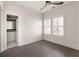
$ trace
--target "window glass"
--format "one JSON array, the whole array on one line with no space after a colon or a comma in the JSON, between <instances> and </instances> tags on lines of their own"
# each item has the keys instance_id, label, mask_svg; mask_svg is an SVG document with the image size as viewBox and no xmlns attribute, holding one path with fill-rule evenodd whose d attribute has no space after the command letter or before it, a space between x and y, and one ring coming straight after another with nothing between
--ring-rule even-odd
<instances>
[{"instance_id":1,"label":"window glass","mask_svg":"<svg viewBox=\"0 0 79 59\"><path fill-rule=\"evenodd\" d=\"M57 35L58 33L58 27L53 27L52 33L53 35Z\"/></svg>"},{"instance_id":2,"label":"window glass","mask_svg":"<svg viewBox=\"0 0 79 59\"><path fill-rule=\"evenodd\" d=\"M51 27L45 27L44 30L44 34L51 34Z\"/></svg>"},{"instance_id":3,"label":"window glass","mask_svg":"<svg viewBox=\"0 0 79 59\"><path fill-rule=\"evenodd\" d=\"M44 20L44 26L46 27L51 26L51 20L50 19L48 20Z\"/></svg>"},{"instance_id":4,"label":"window glass","mask_svg":"<svg viewBox=\"0 0 79 59\"><path fill-rule=\"evenodd\" d=\"M51 34L51 19L47 20L44 20L44 34Z\"/></svg>"},{"instance_id":5,"label":"window glass","mask_svg":"<svg viewBox=\"0 0 79 59\"><path fill-rule=\"evenodd\" d=\"M58 23L59 21L59 26L64 26L64 22L63 17L59 17L58 21L59 19Z\"/></svg>"},{"instance_id":6,"label":"window glass","mask_svg":"<svg viewBox=\"0 0 79 59\"><path fill-rule=\"evenodd\" d=\"M52 34L58 36L64 36L64 17L62 15L61 17L53 18L52 21Z\"/></svg>"},{"instance_id":7,"label":"window glass","mask_svg":"<svg viewBox=\"0 0 79 59\"><path fill-rule=\"evenodd\" d=\"M53 22L53 26L58 26L58 19L54 18L52 21L53 21L52 24Z\"/></svg>"},{"instance_id":8,"label":"window glass","mask_svg":"<svg viewBox=\"0 0 79 59\"><path fill-rule=\"evenodd\" d=\"M64 28L63 27L59 27L58 30L58 34L59 36L63 36L64 34L64 30L63 32Z\"/></svg>"}]
</instances>

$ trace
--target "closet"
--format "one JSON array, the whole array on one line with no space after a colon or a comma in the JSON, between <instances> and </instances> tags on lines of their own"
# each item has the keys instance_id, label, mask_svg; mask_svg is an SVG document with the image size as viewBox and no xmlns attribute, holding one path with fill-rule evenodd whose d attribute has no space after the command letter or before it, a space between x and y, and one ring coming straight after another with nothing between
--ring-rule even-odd
<instances>
[{"instance_id":1,"label":"closet","mask_svg":"<svg viewBox=\"0 0 79 59\"><path fill-rule=\"evenodd\" d=\"M17 34L16 29L17 29L16 26L16 21L18 18L18 16L7 14L7 47L10 48L16 46L17 46L17 40L16 37L17 35L16 32Z\"/></svg>"}]
</instances>

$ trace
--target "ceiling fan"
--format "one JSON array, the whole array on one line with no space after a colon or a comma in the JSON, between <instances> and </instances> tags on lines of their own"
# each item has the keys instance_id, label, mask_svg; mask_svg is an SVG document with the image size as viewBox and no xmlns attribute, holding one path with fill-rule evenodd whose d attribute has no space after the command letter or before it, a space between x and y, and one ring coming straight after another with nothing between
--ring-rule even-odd
<instances>
[{"instance_id":1,"label":"ceiling fan","mask_svg":"<svg viewBox=\"0 0 79 59\"><path fill-rule=\"evenodd\" d=\"M45 1L45 5L40 9L40 11L44 9L46 7L47 7L48 4L55 5L61 5L65 2L55 1Z\"/></svg>"}]
</instances>

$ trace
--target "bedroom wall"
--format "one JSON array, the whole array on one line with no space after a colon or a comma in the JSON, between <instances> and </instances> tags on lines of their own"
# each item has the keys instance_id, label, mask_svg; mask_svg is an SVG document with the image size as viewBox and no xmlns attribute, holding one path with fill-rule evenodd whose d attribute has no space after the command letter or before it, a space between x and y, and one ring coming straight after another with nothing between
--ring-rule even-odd
<instances>
[{"instance_id":1,"label":"bedroom wall","mask_svg":"<svg viewBox=\"0 0 79 59\"><path fill-rule=\"evenodd\" d=\"M4 47L2 49L3 44L1 44L5 41L2 39L6 38L3 36L4 30L3 28L6 26L3 25L4 19L4 14L3 16L4 12L3 7L3 3L4 2L0 1L0 17L1 15L0 20L0 52L2 52L2 50ZM4 44L5 46L5 43Z\"/></svg>"},{"instance_id":2,"label":"bedroom wall","mask_svg":"<svg viewBox=\"0 0 79 59\"><path fill-rule=\"evenodd\" d=\"M1 51L1 30L0 32L0 53ZM0 19L0 31L1 29L1 17ZM0 17L1 15L1 5L0 7Z\"/></svg>"},{"instance_id":3,"label":"bedroom wall","mask_svg":"<svg viewBox=\"0 0 79 59\"><path fill-rule=\"evenodd\" d=\"M65 46L75 49L79 50L79 35L78 37L79 33L79 25L78 27L79 23L79 2L72 4L64 6L65 7L60 7L53 9L50 11L44 14L44 21L46 19L50 19L51 17L60 16L64 16L64 36L60 36L48 35L44 35L43 38L45 40L55 43Z\"/></svg>"},{"instance_id":4,"label":"bedroom wall","mask_svg":"<svg viewBox=\"0 0 79 59\"><path fill-rule=\"evenodd\" d=\"M6 37L7 38L6 32L7 26L6 18L6 14L10 14L18 16L17 23L17 30L18 34L17 32L18 37L17 35L18 42L18 46L21 46L26 44L30 44L30 43L38 41L42 39L42 21L41 17L42 19L41 14L38 13L34 11L27 9L26 9L20 5L16 4L18 3L12 2L4 2L4 13L5 11L4 15L5 15L4 21L5 29L4 27L5 32L4 33L5 35L4 36L5 38L3 40L5 41L1 44L3 44L2 48L4 48L1 50L5 50L7 47L7 42L6 44L7 40Z\"/></svg>"}]
</instances>

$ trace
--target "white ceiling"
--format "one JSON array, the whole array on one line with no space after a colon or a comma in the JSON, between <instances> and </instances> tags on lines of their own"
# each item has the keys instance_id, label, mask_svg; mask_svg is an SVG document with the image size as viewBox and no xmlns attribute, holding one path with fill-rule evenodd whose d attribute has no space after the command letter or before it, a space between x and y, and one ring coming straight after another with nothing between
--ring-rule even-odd
<instances>
[{"instance_id":1,"label":"white ceiling","mask_svg":"<svg viewBox=\"0 0 79 59\"><path fill-rule=\"evenodd\" d=\"M45 12L49 10L53 7L53 5L49 5L44 9L41 11L39 10L45 5L45 1L22 1L18 2L20 1L15 2L17 3L23 6L23 7L28 8L34 11L39 12ZM63 6L68 4L72 2L67 1L69 2L65 1L63 5ZM56 6L54 7L59 7L57 6Z\"/></svg>"},{"instance_id":2,"label":"white ceiling","mask_svg":"<svg viewBox=\"0 0 79 59\"><path fill-rule=\"evenodd\" d=\"M39 12L40 12L40 9L44 6L45 2L43 1L23 1L19 2L16 2L26 8L28 8L34 11Z\"/></svg>"}]
</instances>

